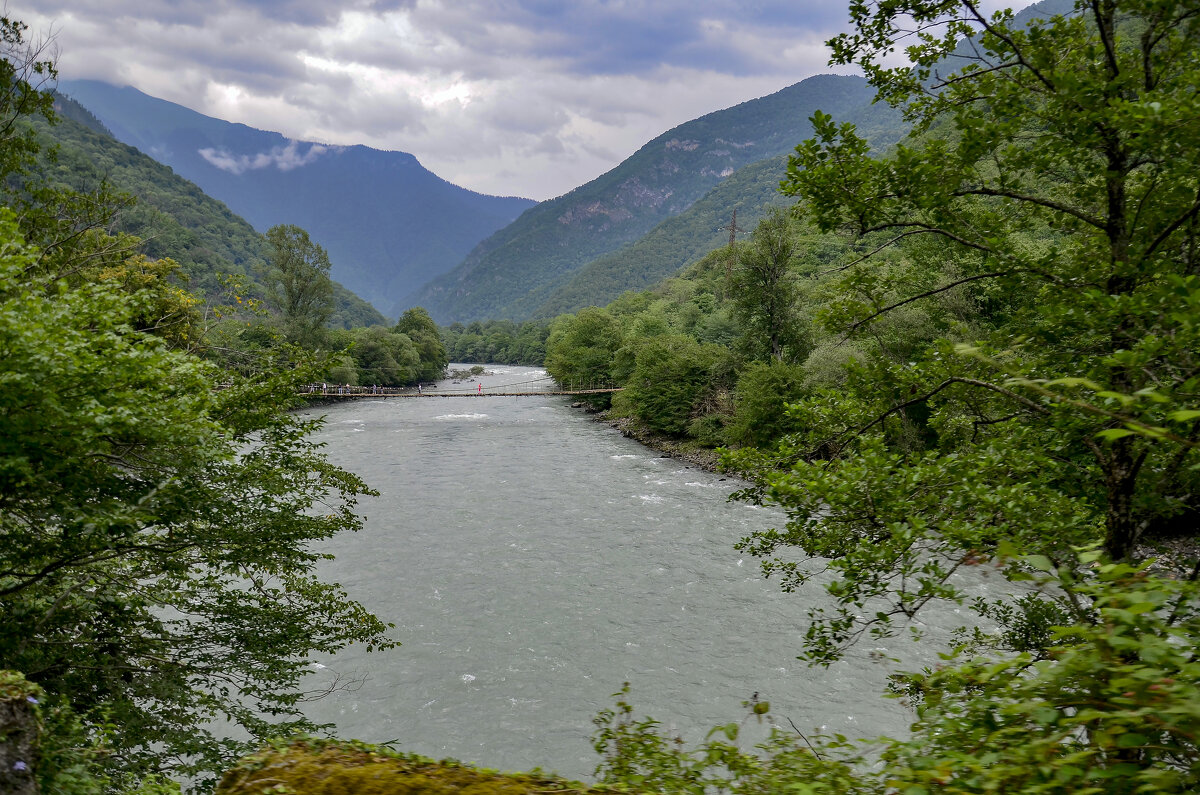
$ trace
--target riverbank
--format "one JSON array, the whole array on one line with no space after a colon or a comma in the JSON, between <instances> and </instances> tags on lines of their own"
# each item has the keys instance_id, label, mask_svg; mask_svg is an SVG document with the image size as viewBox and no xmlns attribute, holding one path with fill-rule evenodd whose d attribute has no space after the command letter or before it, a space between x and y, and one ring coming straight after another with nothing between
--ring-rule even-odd
<instances>
[{"instance_id":1,"label":"riverbank","mask_svg":"<svg viewBox=\"0 0 1200 795\"><path fill-rule=\"evenodd\" d=\"M613 417L607 410L596 413L596 419L620 431L625 437L630 438L668 457L676 459L713 473L720 473L719 456L716 450L704 447L693 441L678 441L655 433L633 418L625 417Z\"/></svg>"},{"instance_id":2,"label":"riverbank","mask_svg":"<svg viewBox=\"0 0 1200 795\"><path fill-rule=\"evenodd\" d=\"M713 473L729 474L720 468L720 457L716 450L703 447L692 441L681 441L668 438L655 433L633 418L612 416L608 410L592 412L585 403L572 404L594 414L596 420L618 430L625 436L668 457L679 460ZM1194 579L1200 568L1200 539L1184 537L1161 539L1143 539L1136 549L1138 559L1154 558L1149 570L1174 578Z\"/></svg>"}]
</instances>

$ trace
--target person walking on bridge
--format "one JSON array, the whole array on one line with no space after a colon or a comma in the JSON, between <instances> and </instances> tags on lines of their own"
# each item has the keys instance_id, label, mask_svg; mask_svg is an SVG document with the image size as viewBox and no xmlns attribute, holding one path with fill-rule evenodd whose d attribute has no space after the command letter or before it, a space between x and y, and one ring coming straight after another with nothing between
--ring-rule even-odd
<instances>
[{"instance_id":1,"label":"person walking on bridge","mask_svg":"<svg viewBox=\"0 0 1200 795\"><path fill-rule=\"evenodd\" d=\"M480 395L482 392L482 384L483 383L479 382L477 391Z\"/></svg>"}]
</instances>

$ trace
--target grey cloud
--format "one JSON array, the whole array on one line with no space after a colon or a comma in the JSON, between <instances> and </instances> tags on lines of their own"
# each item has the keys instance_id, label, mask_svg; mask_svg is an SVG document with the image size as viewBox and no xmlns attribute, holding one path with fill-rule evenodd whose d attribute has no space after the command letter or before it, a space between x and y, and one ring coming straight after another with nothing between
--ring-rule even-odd
<instances>
[{"instance_id":1,"label":"grey cloud","mask_svg":"<svg viewBox=\"0 0 1200 795\"><path fill-rule=\"evenodd\" d=\"M687 0L639 0L617 4L593 0L571 2L527 0L497 8L487 3L455 3L453 18L445 8L421 13L423 18L447 31L449 20L487 20L489 24L456 24L454 28L463 45L487 50L507 47L503 37L496 41L496 34L506 29L535 32L536 36L528 42L524 55L561 60L575 73L631 74L663 65L741 73L759 73L770 66L772 46L748 50L733 43L737 36L766 37L781 44L815 30L825 36L844 27L847 12L844 2L738 2L719 0L698 3ZM728 31L728 36L714 35L707 24L715 19Z\"/></svg>"},{"instance_id":2,"label":"grey cloud","mask_svg":"<svg viewBox=\"0 0 1200 795\"><path fill-rule=\"evenodd\" d=\"M168 28L174 41L191 29L201 36L219 32L222 44L253 42L265 60L284 61L300 46L313 46L312 32L333 26L344 13L404 13L418 36L439 46L418 56L427 67L434 60L443 69L460 68L470 76L503 67L496 59L551 59L575 74L633 74L664 65L742 73L759 73L770 66L771 46L748 50L733 43L734 33L781 42L812 30L832 32L844 25L846 13L842 0L827 2L736 2L732 0L632 0L621 4L590 0L494 3L489 0L459 0L420 4L406 0L358 0L331 3L321 0L41 0L46 16L104 17L125 26L151 20L160 30ZM413 68L417 63L402 41L368 38L357 57L399 68ZM355 44L335 45L329 54L343 59L355 56ZM716 19L731 33L728 38L713 34L705 23Z\"/></svg>"},{"instance_id":3,"label":"grey cloud","mask_svg":"<svg viewBox=\"0 0 1200 795\"><path fill-rule=\"evenodd\" d=\"M372 138L379 140L402 134L406 136L420 136L428 133L431 120L423 110L401 97L393 101L369 103L354 102L344 98L322 96L312 95L304 105L308 107L319 125L327 129L350 128L361 131Z\"/></svg>"},{"instance_id":4,"label":"grey cloud","mask_svg":"<svg viewBox=\"0 0 1200 795\"><path fill-rule=\"evenodd\" d=\"M264 21L309 27L321 27L330 23L346 10L370 10L378 8L405 8L413 4L405 2L373 2L369 0L342 0L336 3L325 0L38 0L45 14L60 15L70 13L81 16L104 14L115 21L124 21L130 19L154 19L166 25L193 26L202 27L227 15L242 13L248 9Z\"/></svg>"},{"instance_id":5,"label":"grey cloud","mask_svg":"<svg viewBox=\"0 0 1200 795\"><path fill-rule=\"evenodd\" d=\"M607 170L648 140L685 120L773 91L825 68L820 42L845 22L845 0L815 0L806 4L776 0L342 0L9 0L13 16L60 30L63 76L125 83L207 114L282 133L289 138L410 151L440 175L479 190L541 197L561 193ZM295 162L304 149L288 157L262 153L258 160L209 151L209 161L227 169L272 168Z\"/></svg>"},{"instance_id":6,"label":"grey cloud","mask_svg":"<svg viewBox=\"0 0 1200 795\"><path fill-rule=\"evenodd\" d=\"M468 111L476 121L496 130L539 135L544 130L561 128L569 119L562 104L537 98L524 97L504 92L483 99Z\"/></svg>"}]
</instances>

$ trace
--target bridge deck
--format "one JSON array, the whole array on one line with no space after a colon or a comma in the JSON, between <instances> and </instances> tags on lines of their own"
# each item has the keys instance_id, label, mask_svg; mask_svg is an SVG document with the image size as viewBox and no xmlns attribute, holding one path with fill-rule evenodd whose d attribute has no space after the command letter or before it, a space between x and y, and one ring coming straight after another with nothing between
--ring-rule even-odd
<instances>
[{"instance_id":1,"label":"bridge deck","mask_svg":"<svg viewBox=\"0 0 1200 795\"><path fill-rule=\"evenodd\" d=\"M361 398L410 398L491 397L514 396L568 396L602 394L620 391L624 388L605 388L601 389L540 391L517 392L507 391L459 392L432 390L426 390L421 393L413 392L397 392L383 393L357 392L340 394L336 392L304 392L298 393L301 397L346 399Z\"/></svg>"}]
</instances>

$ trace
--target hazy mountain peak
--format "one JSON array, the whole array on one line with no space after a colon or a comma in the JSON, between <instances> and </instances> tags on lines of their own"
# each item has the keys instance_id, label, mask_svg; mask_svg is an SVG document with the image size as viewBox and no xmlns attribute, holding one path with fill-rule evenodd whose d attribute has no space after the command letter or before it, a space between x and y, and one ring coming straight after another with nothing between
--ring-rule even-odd
<instances>
[{"instance_id":1,"label":"hazy mountain peak","mask_svg":"<svg viewBox=\"0 0 1200 795\"><path fill-rule=\"evenodd\" d=\"M209 117L177 104L158 99L134 89L91 80L73 80L60 83L60 89L86 107L119 139L167 165L248 220L260 232L280 222L303 226L330 253L334 277L392 317L408 307L398 299L453 268L479 241L510 222L535 202L523 198L487 196L456 186L427 170L410 153L292 140L280 134Z\"/></svg>"}]
</instances>

